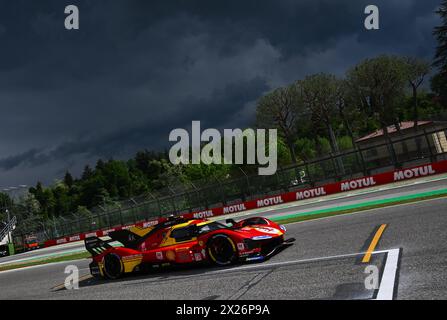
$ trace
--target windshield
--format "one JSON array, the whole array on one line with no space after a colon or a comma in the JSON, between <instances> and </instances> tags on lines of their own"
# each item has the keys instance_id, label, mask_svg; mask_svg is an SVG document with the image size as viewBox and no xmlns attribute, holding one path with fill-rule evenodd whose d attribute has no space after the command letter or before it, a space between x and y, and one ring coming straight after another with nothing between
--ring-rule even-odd
<instances>
[{"instance_id":1,"label":"windshield","mask_svg":"<svg viewBox=\"0 0 447 320\"><path fill-rule=\"evenodd\" d=\"M223 224L216 222L212 222L202 225L190 225L185 227L173 229L169 237L175 238L177 242L178 241L185 241L189 240L198 235L206 233L224 228L227 228L227 226Z\"/></svg>"},{"instance_id":2,"label":"windshield","mask_svg":"<svg viewBox=\"0 0 447 320\"><path fill-rule=\"evenodd\" d=\"M201 234L224 228L228 228L227 226L221 223L217 222L212 222L201 226L199 226L199 230L198 233Z\"/></svg>"}]
</instances>

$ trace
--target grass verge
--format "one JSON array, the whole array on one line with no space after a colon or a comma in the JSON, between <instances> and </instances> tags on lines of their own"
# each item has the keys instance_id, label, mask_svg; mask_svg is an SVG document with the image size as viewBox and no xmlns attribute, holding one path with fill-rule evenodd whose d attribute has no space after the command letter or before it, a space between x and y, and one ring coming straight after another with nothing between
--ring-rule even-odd
<instances>
[{"instance_id":1,"label":"grass verge","mask_svg":"<svg viewBox=\"0 0 447 320\"><path fill-rule=\"evenodd\" d=\"M433 192L421 195L416 197L412 196L367 202L362 204L349 206L342 206L337 209L328 209L289 215L271 219L275 222L281 224L285 224L315 219L332 216L364 211L367 210L382 208L396 205L416 202L431 199L447 197L447 190L441 190L441 192Z\"/></svg>"},{"instance_id":2,"label":"grass verge","mask_svg":"<svg viewBox=\"0 0 447 320\"><path fill-rule=\"evenodd\" d=\"M91 254L87 252L80 252L82 253L77 253L66 255L46 258L29 261L14 263L9 264L0 266L0 272L3 271L33 266L52 263L59 262L75 260L86 258L90 258Z\"/></svg>"}]
</instances>

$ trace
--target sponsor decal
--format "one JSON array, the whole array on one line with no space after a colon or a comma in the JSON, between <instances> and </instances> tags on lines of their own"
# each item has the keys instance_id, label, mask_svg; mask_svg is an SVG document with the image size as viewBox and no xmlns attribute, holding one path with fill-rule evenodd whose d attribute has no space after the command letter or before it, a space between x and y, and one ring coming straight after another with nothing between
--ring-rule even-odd
<instances>
[{"instance_id":1,"label":"sponsor decal","mask_svg":"<svg viewBox=\"0 0 447 320\"><path fill-rule=\"evenodd\" d=\"M274 234L274 235L282 233L280 231L274 228L266 227L254 227L253 229L257 230L257 231L269 234Z\"/></svg>"},{"instance_id":2,"label":"sponsor decal","mask_svg":"<svg viewBox=\"0 0 447 320\"><path fill-rule=\"evenodd\" d=\"M113 227L112 229L108 229L103 231L103 234L104 236L111 232L115 231L115 230Z\"/></svg>"},{"instance_id":3,"label":"sponsor decal","mask_svg":"<svg viewBox=\"0 0 447 320\"><path fill-rule=\"evenodd\" d=\"M373 177L366 177L368 178L363 178L350 181L344 182L341 183L341 191L345 191L368 187L372 186L376 184L376 182Z\"/></svg>"},{"instance_id":4,"label":"sponsor decal","mask_svg":"<svg viewBox=\"0 0 447 320\"><path fill-rule=\"evenodd\" d=\"M85 234L85 236L86 238L91 237L96 237L97 236L97 232L91 232L93 233L89 233Z\"/></svg>"},{"instance_id":5,"label":"sponsor decal","mask_svg":"<svg viewBox=\"0 0 447 320\"><path fill-rule=\"evenodd\" d=\"M125 261L129 261L142 259L142 255L140 254L134 254L136 255L131 255L122 257L122 260Z\"/></svg>"},{"instance_id":6,"label":"sponsor decal","mask_svg":"<svg viewBox=\"0 0 447 320\"><path fill-rule=\"evenodd\" d=\"M256 248L248 251L246 251L239 253L239 256L242 257L248 256L253 254L258 253L260 252L261 248Z\"/></svg>"},{"instance_id":7,"label":"sponsor decal","mask_svg":"<svg viewBox=\"0 0 447 320\"><path fill-rule=\"evenodd\" d=\"M156 258L159 260L163 260L163 256L162 252L156 252Z\"/></svg>"},{"instance_id":8,"label":"sponsor decal","mask_svg":"<svg viewBox=\"0 0 447 320\"><path fill-rule=\"evenodd\" d=\"M414 178L416 177L425 176L429 175L436 174L436 172L432 167L432 165L428 165L424 166L410 169L401 170L394 172L394 181L396 181Z\"/></svg>"},{"instance_id":9,"label":"sponsor decal","mask_svg":"<svg viewBox=\"0 0 447 320\"><path fill-rule=\"evenodd\" d=\"M61 238L63 239L59 239L55 242L58 244L66 243L67 241L67 239L65 238Z\"/></svg>"},{"instance_id":10,"label":"sponsor decal","mask_svg":"<svg viewBox=\"0 0 447 320\"><path fill-rule=\"evenodd\" d=\"M156 221L152 221L144 222L143 225L144 228L158 224L158 221L154 220Z\"/></svg>"},{"instance_id":11,"label":"sponsor decal","mask_svg":"<svg viewBox=\"0 0 447 320\"><path fill-rule=\"evenodd\" d=\"M75 235L77 236L71 236L69 239L69 241L76 241L81 240L80 237L80 235Z\"/></svg>"},{"instance_id":12,"label":"sponsor decal","mask_svg":"<svg viewBox=\"0 0 447 320\"><path fill-rule=\"evenodd\" d=\"M262 199L257 201L257 207L261 207L273 205L279 204L284 202L281 196L274 196L276 197L265 198L267 199Z\"/></svg>"},{"instance_id":13,"label":"sponsor decal","mask_svg":"<svg viewBox=\"0 0 447 320\"><path fill-rule=\"evenodd\" d=\"M324 187L320 187L312 189L296 192L296 200L300 200L304 199L311 198L319 196L326 195L326 192Z\"/></svg>"},{"instance_id":14,"label":"sponsor decal","mask_svg":"<svg viewBox=\"0 0 447 320\"><path fill-rule=\"evenodd\" d=\"M233 213L246 210L245 204L243 203L239 204L224 207L223 210L224 214Z\"/></svg>"},{"instance_id":15,"label":"sponsor decal","mask_svg":"<svg viewBox=\"0 0 447 320\"><path fill-rule=\"evenodd\" d=\"M193 214L193 217L196 219L201 219L209 217L212 217L213 215L213 214L212 210L208 210L199 212Z\"/></svg>"},{"instance_id":16,"label":"sponsor decal","mask_svg":"<svg viewBox=\"0 0 447 320\"><path fill-rule=\"evenodd\" d=\"M245 246L244 243L237 243L237 247L239 251L240 251L244 250Z\"/></svg>"}]
</instances>

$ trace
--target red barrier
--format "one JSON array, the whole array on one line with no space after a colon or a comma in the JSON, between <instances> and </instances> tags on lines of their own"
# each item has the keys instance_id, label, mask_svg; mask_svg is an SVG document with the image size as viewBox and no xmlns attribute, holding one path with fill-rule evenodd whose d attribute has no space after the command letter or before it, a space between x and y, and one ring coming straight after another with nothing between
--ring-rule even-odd
<instances>
[{"instance_id":1,"label":"red barrier","mask_svg":"<svg viewBox=\"0 0 447 320\"><path fill-rule=\"evenodd\" d=\"M447 160L400 170L396 170L375 175L333 183L314 188L306 189L302 189L292 192L271 196L213 209L185 214L184 217L189 218L206 218L228 214L275 205L283 203L308 199L343 192L354 190L406 180L447 172ZM112 231L135 226L146 227L160 222L165 218L161 218L155 220L103 230L75 235L58 239L45 241L45 247L66 243L82 240L90 236L104 236Z\"/></svg>"}]
</instances>

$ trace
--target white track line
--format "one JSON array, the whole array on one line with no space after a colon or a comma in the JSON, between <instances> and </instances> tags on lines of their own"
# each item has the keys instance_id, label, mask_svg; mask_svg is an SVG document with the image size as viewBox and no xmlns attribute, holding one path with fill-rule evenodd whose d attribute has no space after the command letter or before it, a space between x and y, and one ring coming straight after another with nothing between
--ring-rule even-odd
<instances>
[{"instance_id":1,"label":"white track line","mask_svg":"<svg viewBox=\"0 0 447 320\"><path fill-rule=\"evenodd\" d=\"M400 249L392 249L388 251L386 259L385 266L383 273L382 278L376 300L391 300L393 299L397 269L399 261Z\"/></svg>"}]
</instances>

